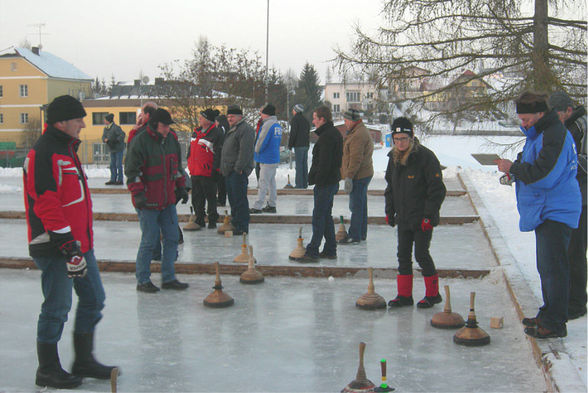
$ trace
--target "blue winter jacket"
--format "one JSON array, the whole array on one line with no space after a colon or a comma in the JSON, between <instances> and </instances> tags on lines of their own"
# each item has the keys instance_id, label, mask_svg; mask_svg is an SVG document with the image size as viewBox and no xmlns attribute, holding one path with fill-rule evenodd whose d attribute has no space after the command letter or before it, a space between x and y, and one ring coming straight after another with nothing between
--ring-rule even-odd
<instances>
[{"instance_id":1,"label":"blue winter jacket","mask_svg":"<svg viewBox=\"0 0 588 393\"><path fill-rule=\"evenodd\" d=\"M280 147L282 136L282 129L275 116L271 116L263 121L261 128L256 137L254 155L254 160L259 163L268 164L275 164L280 162Z\"/></svg>"},{"instance_id":2,"label":"blue winter jacket","mask_svg":"<svg viewBox=\"0 0 588 393\"><path fill-rule=\"evenodd\" d=\"M523 150L518 156L510 170L516 181L517 206L520 216L519 226L521 231L532 231L546 220L561 222L572 228L577 228L581 209L581 196L579 186L576 179L577 167L577 156L572 136L559 120L555 111L548 112L532 127L528 129L520 128L527 138Z\"/></svg>"}]
</instances>

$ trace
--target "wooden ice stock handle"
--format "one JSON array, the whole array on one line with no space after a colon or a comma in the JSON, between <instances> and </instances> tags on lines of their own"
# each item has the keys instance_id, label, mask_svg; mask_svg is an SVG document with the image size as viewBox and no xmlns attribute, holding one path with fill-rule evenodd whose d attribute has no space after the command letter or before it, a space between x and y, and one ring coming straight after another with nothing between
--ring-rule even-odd
<instances>
[{"instance_id":1,"label":"wooden ice stock handle","mask_svg":"<svg viewBox=\"0 0 588 393\"><path fill-rule=\"evenodd\" d=\"M472 311L474 310L475 298L475 292L471 292L470 295L470 311Z\"/></svg>"},{"instance_id":2,"label":"wooden ice stock handle","mask_svg":"<svg viewBox=\"0 0 588 393\"><path fill-rule=\"evenodd\" d=\"M449 313L451 313L450 296L450 292L449 287L450 286L446 285L444 287L446 299L445 307L444 308L444 312Z\"/></svg>"},{"instance_id":3,"label":"wooden ice stock handle","mask_svg":"<svg viewBox=\"0 0 588 393\"><path fill-rule=\"evenodd\" d=\"M360 367L363 367L364 352L365 352L366 345L364 342L360 342L359 347L359 353Z\"/></svg>"},{"instance_id":4,"label":"wooden ice stock handle","mask_svg":"<svg viewBox=\"0 0 588 393\"><path fill-rule=\"evenodd\" d=\"M382 378L386 379L386 360L384 359L382 359L380 363L381 365L381 374Z\"/></svg>"}]
</instances>

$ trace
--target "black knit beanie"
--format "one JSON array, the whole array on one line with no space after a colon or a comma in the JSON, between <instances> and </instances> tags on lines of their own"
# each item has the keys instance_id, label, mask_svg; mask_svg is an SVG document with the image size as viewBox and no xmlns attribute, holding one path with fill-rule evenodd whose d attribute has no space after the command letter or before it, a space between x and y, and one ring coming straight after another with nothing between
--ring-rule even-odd
<instances>
[{"instance_id":1,"label":"black knit beanie","mask_svg":"<svg viewBox=\"0 0 588 393\"><path fill-rule=\"evenodd\" d=\"M77 118L82 118L86 116L86 112L83 107L80 101L69 95L64 95L55 98L48 106L47 111L47 124L53 124L60 121L65 121Z\"/></svg>"}]
</instances>

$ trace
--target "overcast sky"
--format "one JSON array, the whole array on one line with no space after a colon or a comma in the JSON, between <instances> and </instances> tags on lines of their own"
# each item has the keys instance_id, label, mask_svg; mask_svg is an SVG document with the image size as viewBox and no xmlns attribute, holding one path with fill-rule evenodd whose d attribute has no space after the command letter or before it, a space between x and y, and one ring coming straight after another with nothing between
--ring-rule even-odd
<instances>
[{"instance_id":1,"label":"overcast sky","mask_svg":"<svg viewBox=\"0 0 588 393\"><path fill-rule=\"evenodd\" d=\"M61 57L91 76L109 81L113 74L117 80L132 81L142 72L152 79L160 74L158 66L179 59L189 58L200 36L205 36L214 45L224 44L228 47L258 51L265 64L266 20L267 0L225 0L221 1L183 0L117 0L0 0L0 51L13 45L17 46L26 39L34 46L39 42L38 28L35 24L44 23L41 39L44 50ZM269 64L284 72L291 68L298 76L306 60L314 65L323 83L328 60L334 57L333 47L348 48L352 37L353 25L358 24L372 30L381 24L382 0L270 0Z\"/></svg>"}]
</instances>

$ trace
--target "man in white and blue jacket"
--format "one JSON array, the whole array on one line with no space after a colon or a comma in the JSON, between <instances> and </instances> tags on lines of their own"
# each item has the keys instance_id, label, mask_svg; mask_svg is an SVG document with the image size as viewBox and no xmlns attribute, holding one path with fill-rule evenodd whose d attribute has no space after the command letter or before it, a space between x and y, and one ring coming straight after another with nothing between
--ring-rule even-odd
<instances>
[{"instance_id":1,"label":"man in white and blue jacket","mask_svg":"<svg viewBox=\"0 0 588 393\"><path fill-rule=\"evenodd\" d=\"M280 147L282 136L282 128L278 122L275 113L275 107L271 104L267 104L260 110L261 120L261 127L256 137L254 149L254 158L255 162L260 163L260 171L258 197L249 213L276 213L277 194L275 177L277 168L280 160ZM267 205L264 207L266 196L268 197Z\"/></svg>"},{"instance_id":2,"label":"man in white and blue jacket","mask_svg":"<svg viewBox=\"0 0 588 393\"><path fill-rule=\"evenodd\" d=\"M526 136L526 142L522 151L514 162L507 160L497 160L498 169L516 183L517 206L520 216L519 226L521 231L535 231L537 267L540 276L543 302L536 317L522 319L526 334L538 338L566 337L567 333L566 324L568 316L569 270L567 251L572 229L577 228L581 209L581 193L576 179L577 169L577 157L573 137L560 121L556 112L548 109L546 95L528 92L524 92L516 102L517 113L522 125L521 130Z\"/></svg>"}]
</instances>

